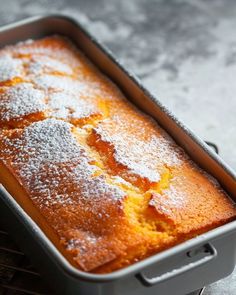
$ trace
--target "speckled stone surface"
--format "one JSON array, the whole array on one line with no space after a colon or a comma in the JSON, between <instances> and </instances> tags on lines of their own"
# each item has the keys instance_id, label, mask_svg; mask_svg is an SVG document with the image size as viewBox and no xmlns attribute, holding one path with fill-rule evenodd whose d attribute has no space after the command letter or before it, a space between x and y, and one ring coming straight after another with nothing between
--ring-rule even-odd
<instances>
[{"instance_id":1,"label":"speckled stone surface","mask_svg":"<svg viewBox=\"0 0 236 295\"><path fill-rule=\"evenodd\" d=\"M196 133L205 140L212 141L219 146L221 156L232 168L236 169L236 51L236 0L191 0L161 0L99 0L40 0L36 1L22 0L0 0L0 24L8 23L27 16L58 11L75 17L91 32L110 48L126 67L133 71L153 93ZM229 277L206 288L204 295L236 295L236 272Z\"/></svg>"}]
</instances>

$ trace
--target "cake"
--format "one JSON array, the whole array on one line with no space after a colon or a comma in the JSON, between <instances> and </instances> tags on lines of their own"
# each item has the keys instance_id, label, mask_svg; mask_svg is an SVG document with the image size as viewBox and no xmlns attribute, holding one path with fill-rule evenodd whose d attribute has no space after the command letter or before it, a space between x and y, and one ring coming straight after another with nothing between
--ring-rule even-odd
<instances>
[{"instance_id":1,"label":"cake","mask_svg":"<svg viewBox=\"0 0 236 295\"><path fill-rule=\"evenodd\" d=\"M83 271L95 273L108 273L120 269L228 222L234 219L236 214L235 206L214 178L197 166L188 156L154 120L139 110L127 100L119 89L106 77L67 39L61 36L51 36L36 40L30 40L0 49L0 181L22 207L40 227L57 248L73 266Z\"/></svg>"}]
</instances>

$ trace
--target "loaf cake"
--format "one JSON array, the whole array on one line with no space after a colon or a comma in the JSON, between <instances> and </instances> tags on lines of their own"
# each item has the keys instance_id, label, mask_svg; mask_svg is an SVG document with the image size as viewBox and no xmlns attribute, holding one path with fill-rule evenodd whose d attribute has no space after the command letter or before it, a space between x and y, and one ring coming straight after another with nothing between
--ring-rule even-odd
<instances>
[{"instance_id":1,"label":"loaf cake","mask_svg":"<svg viewBox=\"0 0 236 295\"><path fill-rule=\"evenodd\" d=\"M166 134L154 120L140 111L126 99L120 90L106 77L68 40L61 36L51 36L38 40L30 40L0 49L0 181L73 266L83 271L95 273L108 273L122 268L230 221L234 219L236 214L234 205L214 178L210 176L191 161L184 151Z\"/></svg>"}]
</instances>

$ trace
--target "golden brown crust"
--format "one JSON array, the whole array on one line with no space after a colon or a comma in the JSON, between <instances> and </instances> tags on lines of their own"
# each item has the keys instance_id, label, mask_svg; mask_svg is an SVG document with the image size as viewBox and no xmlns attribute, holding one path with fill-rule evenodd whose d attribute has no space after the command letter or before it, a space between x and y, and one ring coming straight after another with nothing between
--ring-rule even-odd
<instances>
[{"instance_id":1,"label":"golden brown crust","mask_svg":"<svg viewBox=\"0 0 236 295\"><path fill-rule=\"evenodd\" d=\"M152 119L140 112L125 99L120 91L92 65L68 40L58 36L53 36L39 40L22 43L2 49L0 54L0 179L2 183L43 230L56 246L73 265L85 271L105 273L121 268L229 221L235 218L235 207L217 182L195 165L187 156Z\"/></svg>"}]
</instances>

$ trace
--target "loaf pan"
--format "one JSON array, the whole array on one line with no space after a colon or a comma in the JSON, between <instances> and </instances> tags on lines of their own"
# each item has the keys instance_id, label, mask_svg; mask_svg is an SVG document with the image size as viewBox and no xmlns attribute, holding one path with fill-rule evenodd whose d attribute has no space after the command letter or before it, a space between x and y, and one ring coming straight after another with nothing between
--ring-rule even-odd
<instances>
[{"instance_id":1,"label":"loaf pan","mask_svg":"<svg viewBox=\"0 0 236 295\"><path fill-rule=\"evenodd\" d=\"M152 295L157 294L174 295L181 295L189 293L228 275L234 270L236 256L236 221L231 222L155 255L120 270L107 274L93 274L84 272L75 268L66 260L29 216L16 202L1 185L0 190L0 210L1 222L12 235L22 250L29 255L32 261L44 277L58 294L103 295ZM97 67L118 85L129 99L139 108L154 118L188 154L199 166L215 177L234 201L236 197L236 178L234 173L209 147L178 120L151 94L142 86L141 82L120 65L118 61L75 20L67 16L59 15L49 15L32 17L0 28L0 45L4 46L28 39L40 38L53 34L65 35L73 41Z\"/></svg>"}]
</instances>

